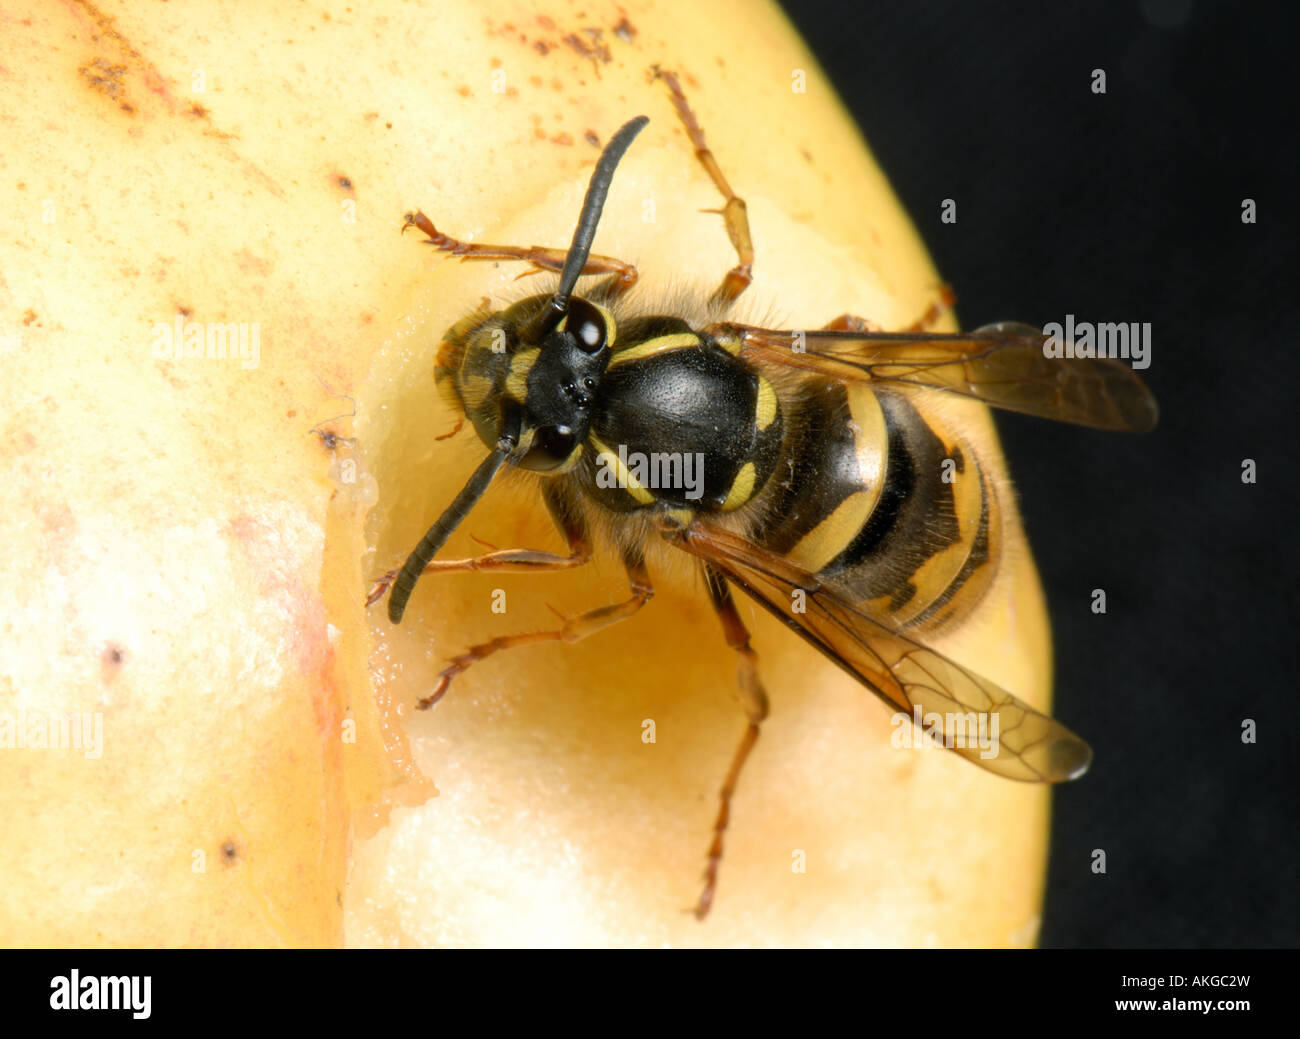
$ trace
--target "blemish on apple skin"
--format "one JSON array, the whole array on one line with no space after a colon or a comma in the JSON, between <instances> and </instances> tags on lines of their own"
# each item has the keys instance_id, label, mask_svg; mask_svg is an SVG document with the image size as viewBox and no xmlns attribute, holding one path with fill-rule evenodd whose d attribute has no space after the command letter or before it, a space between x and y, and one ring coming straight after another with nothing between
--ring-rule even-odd
<instances>
[{"instance_id":1,"label":"blemish on apple skin","mask_svg":"<svg viewBox=\"0 0 1300 1039\"><path fill-rule=\"evenodd\" d=\"M622 11L622 16L619 22L613 29L614 34L624 42L631 43L639 32Z\"/></svg>"},{"instance_id":2,"label":"blemish on apple skin","mask_svg":"<svg viewBox=\"0 0 1300 1039\"><path fill-rule=\"evenodd\" d=\"M239 857L238 847L233 840L227 840L222 844L220 849L222 862L228 867L234 865Z\"/></svg>"},{"instance_id":3,"label":"blemish on apple skin","mask_svg":"<svg viewBox=\"0 0 1300 1039\"><path fill-rule=\"evenodd\" d=\"M345 438L341 437L335 432L331 430L324 430L317 429L310 431L319 437L322 444L326 450L332 452L336 450L340 442L348 442Z\"/></svg>"},{"instance_id":4,"label":"blemish on apple skin","mask_svg":"<svg viewBox=\"0 0 1300 1039\"><path fill-rule=\"evenodd\" d=\"M52 551L56 551L61 555L67 552L79 529L76 517L66 502L61 501L39 505L36 512L41 529Z\"/></svg>"},{"instance_id":5,"label":"blemish on apple skin","mask_svg":"<svg viewBox=\"0 0 1300 1039\"><path fill-rule=\"evenodd\" d=\"M79 68L79 72L92 90L112 100L116 101L121 109L130 113L134 113L134 107L125 100L125 86L123 78L127 70L126 65L112 63L98 57Z\"/></svg>"},{"instance_id":6,"label":"blemish on apple skin","mask_svg":"<svg viewBox=\"0 0 1300 1039\"><path fill-rule=\"evenodd\" d=\"M335 183L342 189L350 194L355 194L353 181L347 176L341 173L334 175Z\"/></svg>"},{"instance_id":7,"label":"blemish on apple skin","mask_svg":"<svg viewBox=\"0 0 1300 1039\"><path fill-rule=\"evenodd\" d=\"M581 57L590 60L599 77L599 64L609 64L612 60L612 56L608 47L601 39L602 34L599 29L587 28L583 30L591 42L586 41L576 33L571 33L563 38L561 42Z\"/></svg>"},{"instance_id":8,"label":"blemish on apple skin","mask_svg":"<svg viewBox=\"0 0 1300 1039\"><path fill-rule=\"evenodd\" d=\"M234 259L241 271L257 278L266 278L274 271L274 263L266 258L257 255L246 247L241 247L239 251L234 255Z\"/></svg>"},{"instance_id":9,"label":"blemish on apple skin","mask_svg":"<svg viewBox=\"0 0 1300 1039\"><path fill-rule=\"evenodd\" d=\"M110 642L105 647L101 653L101 672L105 684L110 683L121 670L125 663L126 653L124 649L116 643Z\"/></svg>"}]
</instances>

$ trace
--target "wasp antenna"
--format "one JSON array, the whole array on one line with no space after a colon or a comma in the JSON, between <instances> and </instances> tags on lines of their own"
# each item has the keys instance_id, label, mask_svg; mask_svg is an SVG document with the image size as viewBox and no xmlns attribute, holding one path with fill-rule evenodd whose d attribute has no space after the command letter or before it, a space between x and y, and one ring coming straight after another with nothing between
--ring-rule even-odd
<instances>
[{"instance_id":1,"label":"wasp antenna","mask_svg":"<svg viewBox=\"0 0 1300 1039\"><path fill-rule=\"evenodd\" d=\"M453 501L432 526L408 558L393 584L388 604L389 619L394 624L400 623L410 596L416 583L427 565L487 489L497 472L508 457L510 447L501 445L483 461Z\"/></svg>"},{"instance_id":2,"label":"wasp antenna","mask_svg":"<svg viewBox=\"0 0 1300 1039\"><path fill-rule=\"evenodd\" d=\"M650 120L642 114L627 122L612 137L599 158L589 184L571 244L561 273L560 284L547 307L532 320L525 331L525 336L534 343L552 331L567 311L569 298L587 262L601 214L617 165L634 139Z\"/></svg>"}]
</instances>

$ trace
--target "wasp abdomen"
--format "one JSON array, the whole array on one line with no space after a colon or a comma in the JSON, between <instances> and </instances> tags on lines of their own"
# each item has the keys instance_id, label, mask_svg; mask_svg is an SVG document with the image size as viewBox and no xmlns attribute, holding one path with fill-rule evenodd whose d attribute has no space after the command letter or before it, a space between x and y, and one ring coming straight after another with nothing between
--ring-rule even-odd
<instances>
[{"instance_id":1,"label":"wasp abdomen","mask_svg":"<svg viewBox=\"0 0 1300 1039\"><path fill-rule=\"evenodd\" d=\"M999 515L993 490L974 457L935 422L924 418L906 396L820 379L809 385L790 423L776 478L767 489L763 524L752 535L768 549L781 553L905 626L939 626L984 593L993 575Z\"/></svg>"}]
</instances>

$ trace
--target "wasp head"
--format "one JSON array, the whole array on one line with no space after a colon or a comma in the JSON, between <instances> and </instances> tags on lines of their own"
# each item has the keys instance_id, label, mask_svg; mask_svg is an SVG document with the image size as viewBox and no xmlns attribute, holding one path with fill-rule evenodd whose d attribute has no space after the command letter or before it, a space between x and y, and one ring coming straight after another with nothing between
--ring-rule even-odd
<instances>
[{"instance_id":1,"label":"wasp head","mask_svg":"<svg viewBox=\"0 0 1300 1039\"><path fill-rule=\"evenodd\" d=\"M502 311L459 323L447 331L434 374L445 399L469 418L484 445L495 447L504 440L514 445L513 464L540 472L565 472L577 462L589 427L591 410L617 332L614 319L607 309L578 296L568 298L566 313L554 327L536 336L536 317L550 305L552 296L533 296Z\"/></svg>"}]
</instances>

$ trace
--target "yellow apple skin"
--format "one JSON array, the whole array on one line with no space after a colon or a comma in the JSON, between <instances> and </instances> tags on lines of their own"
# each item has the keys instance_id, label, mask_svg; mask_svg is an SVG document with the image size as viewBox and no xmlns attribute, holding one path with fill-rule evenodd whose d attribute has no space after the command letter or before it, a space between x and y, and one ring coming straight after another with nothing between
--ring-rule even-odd
<instances>
[{"instance_id":1,"label":"yellow apple skin","mask_svg":"<svg viewBox=\"0 0 1300 1039\"><path fill-rule=\"evenodd\" d=\"M1048 810L1047 791L999 779L943 751L892 748L890 714L875 697L744 601L773 709L735 799L716 903L706 923L691 918L723 776L744 724L733 697L735 663L687 565L654 557L657 596L637 618L574 646L530 646L471 668L432 712L412 711L448 655L495 635L554 626L548 603L567 615L626 596L616 563L556 575L440 575L423 579L400 629L363 601L370 580L403 559L485 451L468 431L438 443L456 420L433 392L432 363L442 331L483 299L508 300L526 289L513 265L460 264L399 232L403 212L418 207L458 237L513 244L567 245L599 142L636 113L652 118L617 173L595 248L637 263L651 310L677 288L709 292L735 259L704 177L651 65L678 70L724 171L748 203L757 252L754 284L737 316L811 328L847 311L901 327L930 305L940 278L823 75L774 6L702 0L645 9L510 2L295 7L53 6L0 12L0 119L13 146L0 153L9 217L0 229L0 351L11 388L0 447L13 505L0 516L6 596L0 652L0 718L83 712L102 720L103 751L0 748L0 945L1027 945L1036 938ZM1050 698L1049 632L1033 564L1013 516L1002 576L976 618L936 647L1041 708ZM560 548L534 493L502 481L443 550L450 558L498 547ZM257 324L260 354L251 360L165 356L165 328L187 322ZM943 401L966 416L984 458L997 458L997 440L983 408Z\"/></svg>"}]
</instances>

